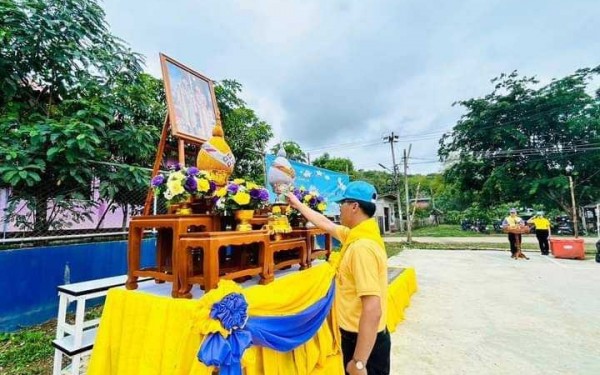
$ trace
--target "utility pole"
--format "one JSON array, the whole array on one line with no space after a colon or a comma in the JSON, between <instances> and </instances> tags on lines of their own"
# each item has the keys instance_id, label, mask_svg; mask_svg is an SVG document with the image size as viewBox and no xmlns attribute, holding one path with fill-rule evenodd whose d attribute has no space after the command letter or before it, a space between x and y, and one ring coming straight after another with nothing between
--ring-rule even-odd
<instances>
[{"instance_id":1,"label":"utility pole","mask_svg":"<svg viewBox=\"0 0 600 375\"><path fill-rule=\"evenodd\" d=\"M408 159L410 155L412 144L410 144L408 151L404 148L404 155L403 159L404 163L404 171L405 193L406 204L407 226L407 241L410 245L412 243L411 222L410 212L409 207L409 201L408 178L407 174L408 164Z\"/></svg>"},{"instance_id":2,"label":"utility pole","mask_svg":"<svg viewBox=\"0 0 600 375\"><path fill-rule=\"evenodd\" d=\"M405 232L404 231L403 219L402 217L403 215L401 206L400 189L400 183L398 173L398 165L396 164L394 147L394 143L398 142L399 136L394 134L393 131L390 136L384 137L383 140L390 143L393 165L393 172L394 184L396 185L397 199L397 209L399 217L399 228L401 233Z\"/></svg>"}]
</instances>

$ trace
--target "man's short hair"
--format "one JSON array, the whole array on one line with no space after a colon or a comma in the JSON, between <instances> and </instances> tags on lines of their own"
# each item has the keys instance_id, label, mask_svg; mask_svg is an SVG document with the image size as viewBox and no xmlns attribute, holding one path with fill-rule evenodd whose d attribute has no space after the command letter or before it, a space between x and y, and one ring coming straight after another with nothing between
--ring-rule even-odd
<instances>
[{"instance_id":1,"label":"man's short hair","mask_svg":"<svg viewBox=\"0 0 600 375\"><path fill-rule=\"evenodd\" d=\"M376 210L376 206L375 203L362 201L360 200L356 200L361 210L370 218L374 216Z\"/></svg>"}]
</instances>

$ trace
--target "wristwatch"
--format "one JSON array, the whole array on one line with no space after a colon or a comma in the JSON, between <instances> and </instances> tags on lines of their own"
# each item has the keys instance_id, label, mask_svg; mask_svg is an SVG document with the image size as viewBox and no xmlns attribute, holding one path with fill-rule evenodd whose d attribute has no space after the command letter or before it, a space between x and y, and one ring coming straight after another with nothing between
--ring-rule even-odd
<instances>
[{"instance_id":1,"label":"wristwatch","mask_svg":"<svg viewBox=\"0 0 600 375\"><path fill-rule=\"evenodd\" d=\"M365 365L363 361L353 358L353 361L357 370L361 371L365 369Z\"/></svg>"}]
</instances>

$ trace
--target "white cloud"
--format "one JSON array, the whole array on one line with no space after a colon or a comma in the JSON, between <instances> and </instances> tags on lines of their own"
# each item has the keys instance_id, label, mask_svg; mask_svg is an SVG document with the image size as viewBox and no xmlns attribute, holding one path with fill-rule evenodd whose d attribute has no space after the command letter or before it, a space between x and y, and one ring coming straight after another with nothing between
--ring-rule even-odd
<instances>
[{"instance_id":1,"label":"white cloud","mask_svg":"<svg viewBox=\"0 0 600 375\"><path fill-rule=\"evenodd\" d=\"M130 43L133 49L146 55L148 72L160 76L158 52L163 52L213 79L235 79L244 86L243 97L259 116L272 125L275 136L272 143L282 140L295 140L306 150L320 149L311 153L311 160L327 150L333 156L350 157L357 168L380 169L377 163L392 166L390 147L380 139L393 131L401 137L396 149L396 162L401 163L401 151L412 142L410 173L426 173L439 170L440 164L435 162L440 133L451 128L462 113L460 108L450 106L454 101L482 96L491 91L490 78L517 69L521 74L536 75L545 82L599 63L600 38L596 38L600 3L590 0L571 2L538 0L525 2L514 0L423 2L386 0L371 2L355 0L227 1L172 0L169 4L158 0L104 0L107 17L114 33Z\"/></svg>"}]
</instances>

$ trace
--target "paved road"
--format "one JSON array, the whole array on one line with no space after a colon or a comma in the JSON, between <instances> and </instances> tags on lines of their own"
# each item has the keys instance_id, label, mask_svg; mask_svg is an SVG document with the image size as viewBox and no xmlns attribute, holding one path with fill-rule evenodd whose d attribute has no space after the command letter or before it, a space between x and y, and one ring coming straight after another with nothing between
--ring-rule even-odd
<instances>
[{"instance_id":1,"label":"paved road","mask_svg":"<svg viewBox=\"0 0 600 375\"><path fill-rule=\"evenodd\" d=\"M600 265L591 259L585 261L556 259L535 254L528 260L511 260L507 252L493 251L467 251L407 250L390 259L390 265L415 266L420 290L412 297L412 305L405 311L405 320L392 337L392 374L492 374L529 375L600 374Z\"/></svg>"},{"instance_id":2,"label":"paved road","mask_svg":"<svg viewBox=\"0 0 600 375\"><path fill-rule=\"evenodd\" d=\"M503 243L508 244L507 236L484 236L480 237L413 237L413 241L427 243L467 243L471 242L486 243ZM385 242L402 242L406 241L406 236L395 236L393 237L384 237ZM527 243L538 244L535 235L523 235L523 243ZM595 244L598 239L590 237L584 237L584 243L589 244ZM565 239L573 237L555 237L558 238Z\"/></svg>"}]
</instances>

